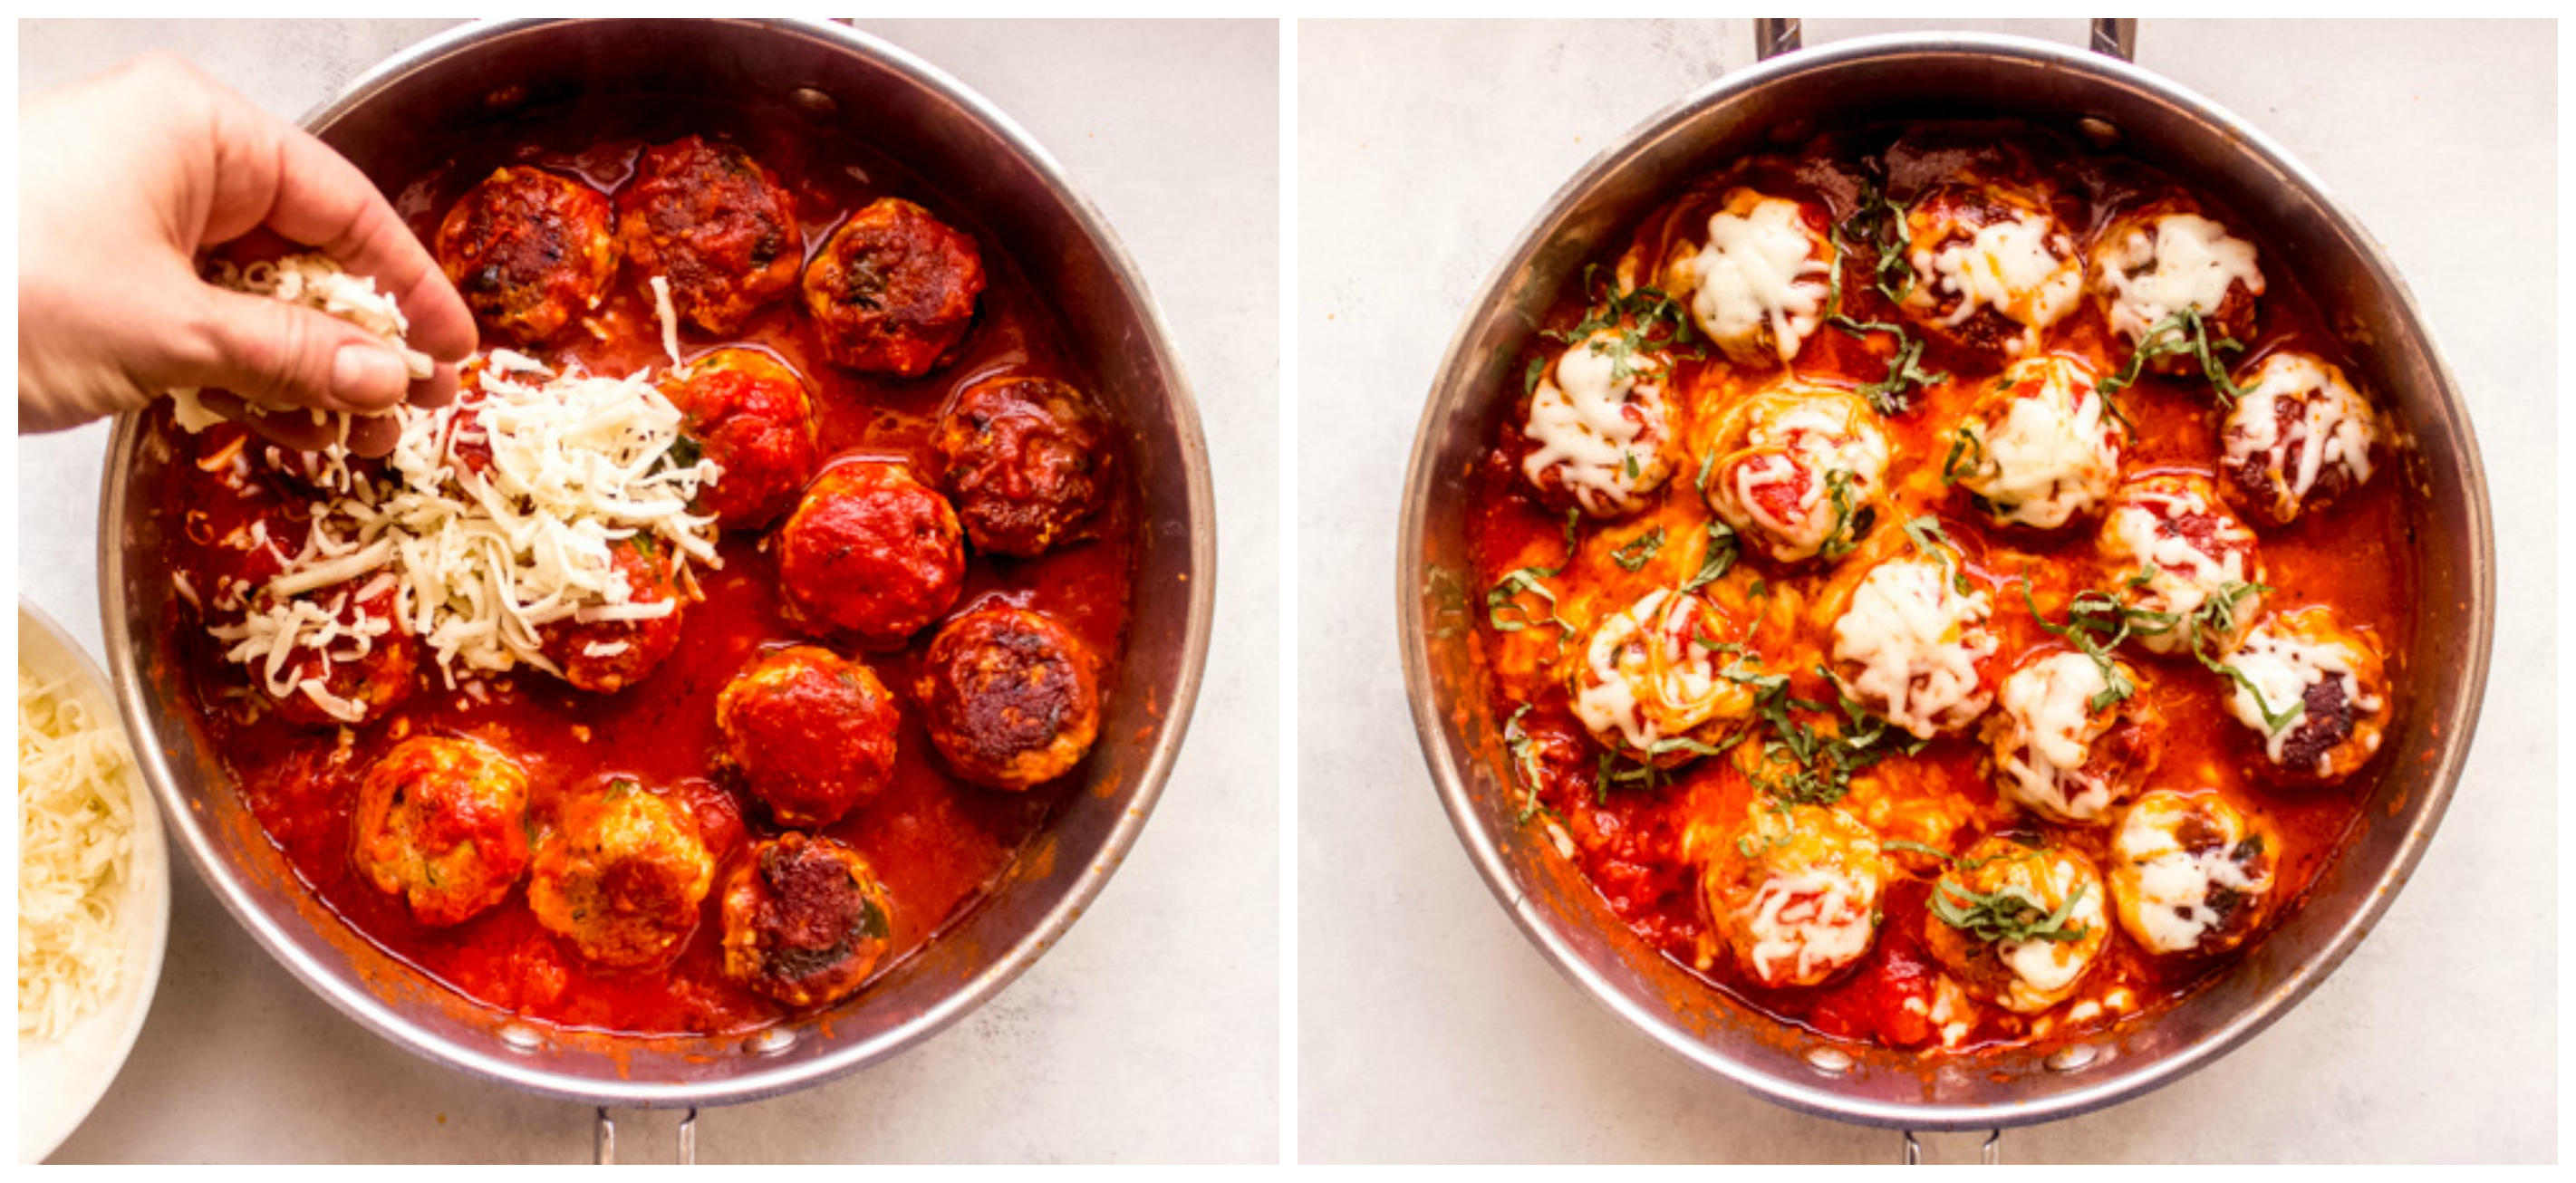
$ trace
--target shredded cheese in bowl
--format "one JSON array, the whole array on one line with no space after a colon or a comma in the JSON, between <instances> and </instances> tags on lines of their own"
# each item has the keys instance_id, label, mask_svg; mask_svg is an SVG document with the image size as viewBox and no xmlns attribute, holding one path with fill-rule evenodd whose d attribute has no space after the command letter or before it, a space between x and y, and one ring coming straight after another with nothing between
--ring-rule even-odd
<instances>
[{"instance_id":1,"label":"shredded cheese in bowl","mask_svg":"<svg viewBox=\"0 0 2576 1183\"><path fill-rule=\"evenodd\" d=\"M115 990L126 941L120 927L120 905L131 877L135 802L128 799L124 772L131 759L112 720L94 719L66 681L41 679L21 660L18 669L18 743L20 855L18 878L18 1019L20 1040L58 1040L81 1018L99 1011Z\"/></svg>"}]
</instances>

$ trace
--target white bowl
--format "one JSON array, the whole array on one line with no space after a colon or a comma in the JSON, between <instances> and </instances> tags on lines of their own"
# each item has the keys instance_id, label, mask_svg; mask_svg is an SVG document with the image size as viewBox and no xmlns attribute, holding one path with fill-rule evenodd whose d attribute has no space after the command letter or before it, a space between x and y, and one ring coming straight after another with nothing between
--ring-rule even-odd
<instances>
[{"instance_id":1,"label":"white bowl","mask_svg":"<svg viewBox=\"0 0 2576 1183\"><path fill-rule=\"evenodd\" d=\"M90 1113L117 1075L141 1032L161 973L170 925L169 853L155 800L140 775L107 682L99 667L58 624L22 599L18 610L18 659L41 679L68 682L67 693L80 701L97 724L110 728L129 756L121 776L133 818L130 873L118 913L124 928L125 948L116 988L100 1009L80 1019L60 1039L39 1043L21 1041L17 1062L18 1144L21 1163L36 1163L52 1153Z\"/></svg>"}]
</instances>

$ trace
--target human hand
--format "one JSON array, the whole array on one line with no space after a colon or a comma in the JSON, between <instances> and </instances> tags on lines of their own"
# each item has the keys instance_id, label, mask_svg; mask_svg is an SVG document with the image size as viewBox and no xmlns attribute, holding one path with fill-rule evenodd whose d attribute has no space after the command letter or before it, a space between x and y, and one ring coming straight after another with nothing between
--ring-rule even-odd
<instances>
[{"instance_id":1,"label":"human hand","mask_svg":"<svg viewBox=\"0 0 2576 1183\"><path fill-rule=\"evenodd\" d=\"M472 315L429 255L363 173L318 140L258 108L176 57L153 54L27 102L20 115L19 429L48 432L143 406L172 387L218 387L262 407L363 413L386 411L405 401L437 406L453 394L458 363L477 345ZM414 381L386 341L351 323L278 300L220 289L198 277L196 256L261 228L328 255L394 297L410 320L409 344L440 362L431 378ZM315 447L330 434L306 414L241 416L262 433L297 447ZM360 419L350 447L364 455L391 446L390 421ZM208 406L239 413L227 400L210 396Z\"/></svg>"}]
</instances>

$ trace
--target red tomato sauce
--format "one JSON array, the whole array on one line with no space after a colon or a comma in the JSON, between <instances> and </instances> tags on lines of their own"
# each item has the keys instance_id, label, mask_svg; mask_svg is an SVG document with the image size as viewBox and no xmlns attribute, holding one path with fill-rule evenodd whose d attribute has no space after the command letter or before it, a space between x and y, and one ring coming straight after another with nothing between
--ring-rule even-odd
<instances>
[{"instance_id":1,"label":"red tomato sauce","mask_svg":"<svg viewBox=\"0 0 2576 1183\"><path fill-rule=\"evenodd\" d=\"M1495 720L1519 717L1513 791L1523 825L1557 827L1601 898L1646 942L1714 988L1774 1017L1824 1036L1938 1054L2063 1040L2152 1014L2221 974L2263 935L2219 957L2154 956L2117 924L2074 999L2033 1017L1970 1000L1969 1033L1945 1049L1921 1010L1941 969L1922 945L1932 874L1893 870L1879 904L1885 919L1860 963L1818 987L1771 989L1751 979L1716 937L1683 836L1694 822L1741 819L1757 793L1729 752L1691 760L1656 785L1600 784L1602 746L1573 714L1568 684L1590 623L1690 576L1701 560L1703 525L1716 517L1693 484L1708 428L1734 399L1759 389L1778 370L1736 370L1713 346L1704 360L1680 360L1667 384L1687 461L1633 516L1581 520L1569 562L1566 513L1540 504L1525 473L1523 363L1553 359L1565 345L1542 336L1508 370L1513 410L1469 478L1471 591ZM1913 393L1911 408L1879 419L1891 447L1879 533L1928 512L1963 550L1970 580L1991 598L1998 678L2028 654L2072 648L2037 625L2022 597L2021 580L2054 621L2077 590L2111 586L2094 549L2099 515L2045 537L1988 526L1955 488L1907 489L1909 474L1941 470L1956 425L2003 365L1929 338L1921 365L1950 377ZM2141 692L2168 720L2149 790L2213 788L2282 841L2267 929L2292 913L2353 832L2386 752L2343 785L2299 788L2268 775L2259 740L2224 709L2224 679L2193 662L2123 646L2119 656L2143 675ZM2402 715L2416 586L2404 444L2386 440L2382 469L2355 494L2283 529L2259 523L2264 615L2326 603L2386 652ZM2116 826L2046 823L2001 799L1990 779L1990 751L1973 727L1871 769L1880 839L1910 839L1908 819L1936 814L1969 819L1942 848L1959 855L1986 832L2036 829L2109 871ZM1597 258L1604 281L1623 246L1662 259L1677 237L1703 233L1717 196L1735 183L1826 207L1837 224L1855 213L1859 162L1895 134L1883 129L1819 137L1789 156L1751 159L1690 187ZM2122 454L2121 474L2216 470L2223 408L2197 373L2145 376L2118 396L2134 427ZM1971 128L1969 137L2018 143L2065 196L2058 207L2081 252L2119 204L2178 184L2138 161L2092 154L2020 126ZM2296 345L2356 373L2347 348L2283 257L2258 240L2265 283L2252 340L2227 363L2240 376L2272 350ZM1893 346L1885 333L1859 338L1820 323L1794 362L1799 377L1854 388L1883 378ZM2048 333L2044 350L2082 354L2104 376L2128 362L2129 341L2114 337L2090 294ZM1516 597L1520 620L1556 612L1578 635L1540 620L1518 630L1497 629L1482 596L1516 570L1564 564L1545 584L1556 600ZM1928 338L1872 285L1865 251L1841 262L1842 308L1854 321L1904 323L1917 341ZM1813 564L1787 569L1752 557L1751 546L1711 591L1745 595L1756 582L1809 591L1833 577ZM1567 290L1540 327L1561 334L1585 319L1594 293ZM1611 553L1661 526L1666 542L1638 571L1623 570ZM1795 697L1833 703L1834 687L1812 669L1785 670ZM1965 150L1924 154L1916 177L1991 158ZM2134 1004L2073 1016L2072 1006L2127 989ZM2251 224L2203 197L2203 212L2249 238Z\"/></svg>"},{"instance_id":2,"label":"red tomato sauce","mask_svg":"<svg viewBox=\"0 0 2576 1183\"><path fill-rule=\"evenodd\" d=\"M814 640L783 617L770 531L723 534L721 570L692 566L704 599L687 606L678 650L638 684L610 696L587 694L533 669L491 678L485 700L446 688L433 661L422 662L416 691L386 715L346 732L299 729L243 708L251 689L204 632L204 621L175 601L169 627L196 694L201 741L229 770L235 788L302 881L366 940L477 1004L563 1027L638 1034L727 1034L778 1021L788 1008L730 983L721 972L721 884L751 841L778 833L762 805L723 771L713 703L728 679L762 649ZM717 871L696 928L670 965L626 972L589 964L538 924L526 905L524 880L502 904L452 929L425 928L354 869L350 817L365 768L405 734L476 734L518 759L531 776L531 818L549 817L560 795L608 773L626 773L690 806ZM832 366L793 290L720 340L682 324L683 357L726 344L772 351L814 385L822 467L849 457L904 458L925 482L937 472L928 441L944 401L979 378L1005 369L1085 385L1063 352L1050 304L968 211L874 150L780 113L762 117L685 103L627 98L535 113L501 127L399 188L395 206L425 242L457 197L501 164L544 166L609 191L626 180L642 148L693 133L730 136L775 171L796 199L809 256L844 217L881 195L913 199L978 242L991 281L956 359L913 381L858 374ZM893 900L893 944L880 975L977 905L1093 765L1024 793L992 791L949 776L912 711L912 683L936 623L893 652L841 652L874 667L904 713L892 783L876 800L821 831L861 852ZM1097 537L1029 559L971 556L954 615L997 600L1051 615L1103 661L1102 683L1115 687L1133 575L1132 506L1125 490L1111 497ZM579 326L523 353L612 375L668 365L653 304L633 271L621 269L608 299ZM170 463L160 504L174 517L186 507L186 463ZM191 455L165 411L155 426Z\"/></svg>"}]
</instances>

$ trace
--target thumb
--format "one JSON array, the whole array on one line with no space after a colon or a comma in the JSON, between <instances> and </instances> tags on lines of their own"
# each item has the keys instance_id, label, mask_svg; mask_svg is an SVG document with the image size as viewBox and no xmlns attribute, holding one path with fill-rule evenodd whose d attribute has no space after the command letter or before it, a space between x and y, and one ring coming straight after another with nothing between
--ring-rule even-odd
<instances>
[{"instance_id":1,"label":"thumb","mask_svg":"<svg viewBox=\"0 0 2576 1183\"><path fill-rule=\"evenodd\" d=\"M168 372L150 376L164 386L214 387L229 390L253 403L361 413L387 410L404 399L411 382L405 358L379 336L326 314L264 296L230 292L210 285L203 288L198 308L167 343L172 352L162 363Z\"/></svg>"}]
</instances>

